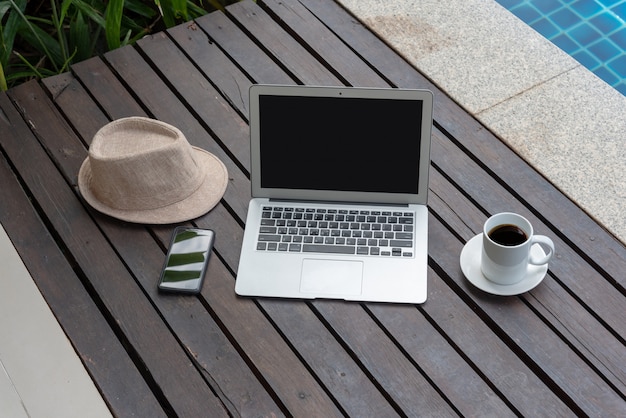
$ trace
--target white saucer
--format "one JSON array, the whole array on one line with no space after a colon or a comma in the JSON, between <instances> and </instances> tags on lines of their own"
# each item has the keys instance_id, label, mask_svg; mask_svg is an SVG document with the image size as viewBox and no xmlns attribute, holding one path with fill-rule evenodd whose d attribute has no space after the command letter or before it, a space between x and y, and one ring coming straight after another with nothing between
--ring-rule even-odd
<instances>
[{"instance_id":1,"label":"white saucer","mask_svg":"<svg viewBox=\"0 0 626 418\"><path fill-rule=\"evenodd\" d=\"M486 292L497 295L506 296L518 295L529 291L538 285L544 278L548 269L548 265L546 264L539 266L529 264L527 276L519 282L511 285L501 285L488 280L483 274L480 267L482 254L482 233L470 239L463 248L460 257L461 268L466 278L476 287ZM535 244L531 249L531 253L537 257L545 256L545 252L540 245Z\"/></svg>"}]
</instances>

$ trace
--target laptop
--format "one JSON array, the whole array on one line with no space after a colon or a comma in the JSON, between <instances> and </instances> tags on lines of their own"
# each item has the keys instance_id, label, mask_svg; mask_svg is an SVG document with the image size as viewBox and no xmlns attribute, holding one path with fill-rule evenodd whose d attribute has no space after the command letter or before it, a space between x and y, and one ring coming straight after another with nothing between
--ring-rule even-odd
<instances>
[{"instance_id":1,"label":"laptop","mask_svg":"<svg viewBox=\"0 0 626 418\"><path fill-rule=\"evenodd\" d=\"M428 221L427 201L433 102L432 92L425 90L303 86L253 85L250 89L251 174L252 196L249 206L235 288L237 295L305 299L323 298L394 303L424 303L427 296L427 243Z\"/></svg>"}]
</instances>

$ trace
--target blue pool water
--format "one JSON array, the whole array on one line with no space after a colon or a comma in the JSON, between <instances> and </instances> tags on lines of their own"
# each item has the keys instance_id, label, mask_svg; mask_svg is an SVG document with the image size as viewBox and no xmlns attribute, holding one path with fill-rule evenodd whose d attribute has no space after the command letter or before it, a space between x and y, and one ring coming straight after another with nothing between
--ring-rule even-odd
<instances>
[{"instance_id":1,"label":"blue pool water","mask_svg":"<svg viewBox=\"0 0 626 418\"><path fill-rule=\"evenodd\" d=\"M626 96L626 0L495 0L609 84Z\"/></svg>"}]
</instances>

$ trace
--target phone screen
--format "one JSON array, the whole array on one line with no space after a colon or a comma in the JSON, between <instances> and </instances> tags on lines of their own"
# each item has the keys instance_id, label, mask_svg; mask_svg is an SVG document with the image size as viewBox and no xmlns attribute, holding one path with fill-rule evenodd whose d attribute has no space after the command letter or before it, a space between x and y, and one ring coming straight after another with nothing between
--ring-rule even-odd
<instances>
[{"instance_id":1,"label":"phone screen","mask_svg":"<svg viewBox=\"0 0 626 418\"><path fill-rule=\"evenodd\" d=\"M180 227L175 229L159 284L159 289L167 291L175 291L191 293L196 293L200 291L204 277L206 268L211 252L214 240L214 232L210 230Z\"/></svg>"}]
</instances>

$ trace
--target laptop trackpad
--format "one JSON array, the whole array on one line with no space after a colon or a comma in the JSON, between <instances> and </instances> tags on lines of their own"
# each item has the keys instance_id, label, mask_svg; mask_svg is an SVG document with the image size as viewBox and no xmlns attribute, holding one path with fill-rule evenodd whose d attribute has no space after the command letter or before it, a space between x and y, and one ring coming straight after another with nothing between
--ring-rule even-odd
<instances>
[{"instance_id":1,"label":"laptop trackpad","mask_svg":"<svg viewBox=\"0 0 626 418\"><path fill-rule=\"evenodd\" d=\"M315 259L303 259L300 291L304 293L317 293L339 295L361 295L363 267L363 262L357 261L323 260Z\"/></svg>"}]
</instances>

